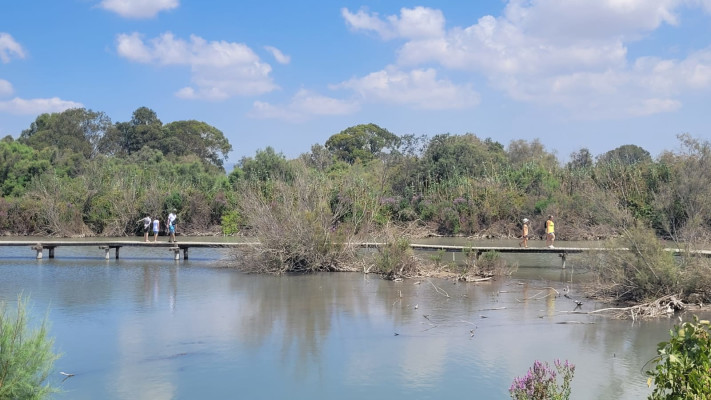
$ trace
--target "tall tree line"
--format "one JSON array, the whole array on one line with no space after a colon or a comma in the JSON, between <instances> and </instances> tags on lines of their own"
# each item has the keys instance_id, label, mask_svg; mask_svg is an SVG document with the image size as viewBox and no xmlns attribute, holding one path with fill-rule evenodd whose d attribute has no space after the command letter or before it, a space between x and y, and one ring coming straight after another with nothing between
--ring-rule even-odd
<instances>
[{"instance_id":1,"label":"tall tree line","mask_svg":"<svg viewBox=\"0 0 711 400\"><path fill-rule=\"evenodd\" d=\"M8 136L0 141L0 230L13 234L89 235L127 235L137 232L135 221L146 214L160 216L177 207L183 232L237 232L250 227L249 212L242 207L242 198L248 190L258 190L267 201L279 185L303 182L303 173L332 184L322 186L331 208L340 210L336 224L362 217L364 210L373 210L373 230L384 224L414 225L446 235L515 236L522 218L533 220L533 234L541 231L545 215L557 214L561 239L593 239L613 236L630 224L641 223L653 228L660 237L683 240L708 237L711 227L708 196L711 180L708 143L684 134L679 137L682 151L666 151L655 158L637 144L624 145L594 157L586 147L572 153L564 165L537 140L514 140L506 145L471 133L428 136L397 135L373 123L353 126L338 132L295 159L289 159L269 146L241 159L232 171L224 171L224 164L232 147L221 131L205 122L186 120L163 123L152 109L139 107L128 121L113 123L104 113L80 108L40 116L15 140Z\"/></svg>"}]
</instances>

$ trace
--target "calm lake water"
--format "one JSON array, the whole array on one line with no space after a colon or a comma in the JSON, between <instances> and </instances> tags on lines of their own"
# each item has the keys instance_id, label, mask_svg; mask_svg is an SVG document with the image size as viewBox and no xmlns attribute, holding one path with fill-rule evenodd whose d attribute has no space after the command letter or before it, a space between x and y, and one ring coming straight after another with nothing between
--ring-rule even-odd
<instances>
[{"instance_id":1,"label":"calm lake water","mask_svg":"<svg viewBox=\"0 0 711 400\"><path fill-rule=\"evenodd\" d=\"M637 323L570 313L576 306L571 300L554 294L569 286L571 297L581 298L576 282L587 277L581 264L568 260L568 270L561 271L559 258L553 255L528 256L513 260L521 265L513 277L479 284L426 279L393 282L357 273L337 273L300 276L265 276L244 274L228 268L230 251L190 249L190 260L173 261L167 249L124 248L120 260L105 260L99 249L58 248L54 259L35 260L32 249L0 248L0 300L15 305L19 293L30 297L31 313L36 322L47 314L56 350L63 353L51 378L64 390L55 399L439 399L443 398L506 399L513 377L524 375L534 361L568 360L576 365L572 399L644 399L650 392L643 372L659 341L665 340L676 319ZM583 312L604 306L584 300ZM62 382L60 371L76 374Z\"/></svg>"}]
</instances>

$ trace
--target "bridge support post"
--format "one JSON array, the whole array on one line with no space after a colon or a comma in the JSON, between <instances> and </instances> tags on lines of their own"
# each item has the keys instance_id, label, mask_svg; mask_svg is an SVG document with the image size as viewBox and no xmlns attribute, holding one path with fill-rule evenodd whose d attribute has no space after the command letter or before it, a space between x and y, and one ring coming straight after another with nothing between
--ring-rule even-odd
<instances>
[{"instance_id":1,"label":"bridge support post","mask_svg":"<svg viewBox=\"0 0 711 400\"><path fill-rule=\"evenodd\" d=\"M562 253L558 255L561 257L562 261L562 269L566 269L566 253Z\"/></svg>"},{"instance_id":2,"label":"bridge support post","mask_svg":"<svg viewBox=\"0 0 711 400\"><path fill-rule=\"evenodd\" d=\"M183 258L184 260L188 260L188 247L184 247L183 250Z\"/></svg>"},{"instance_id":3,"label":"bridge support post","mask_svg":"<svg viewBox=\"0 0 711 400\"><path fill-rule=\"evenodd\" d=\"M115 259L119 260L119 251L120 247L118 246L114 248L115 250Z\"/></svg>"},{"instance_id":4,"label":"bridge support post","mask_svg":"<svg viewBox=\"0 0 711 400\"><path fill-rule=\"evenodd\" d=\"M34 250L36 250L36 259L42 259L43 257L43 248L41 244L34 245L36 246L30 247Z\"/></svg>"},{"instance_id":5,"label":"bridge support post","mask_svg":"<svg viewBox=\"0 0 711 400\"><path fill-rule=\"evenodd\" d=\"M53 259L54 257L54 249L56 248L52 247L48 247L48 255L50 259Z\"/></svg>"},{"instance_id":6,"label":"bridge support post","mask_svg":"<svg viewBox=\"0 0 711 400\"><path fill-rule=\"evenodd\" d=\"M173 251L174 255L174 258L177 262L177 260L180 260L180 248L178 247L172 247L168 249L171 251Z\"/></svg>"},{"instance_id":7,"label":"bridge support post","mask_svg":"<svg viewBox=\"0 0 711 400\"><path fill-rule=\"evenodd\" d=\"M99 246L99 248L104 250L105 252L105 259L107 259L107 261L110 257L110 247L108 246Z\"/></svg>"}]
</instances>

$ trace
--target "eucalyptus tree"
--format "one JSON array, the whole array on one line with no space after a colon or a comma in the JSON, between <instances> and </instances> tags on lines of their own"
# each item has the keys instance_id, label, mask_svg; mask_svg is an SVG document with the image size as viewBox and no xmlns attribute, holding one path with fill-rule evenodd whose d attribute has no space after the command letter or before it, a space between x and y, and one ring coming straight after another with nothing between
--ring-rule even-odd
<instances>
[{"instance_id":1,"label":"eucalyptus tree","mask_svg":"<svg viewBox=\"0 0 711 400\"><path fill-rule=\"evenodd\" d=\"M165 129L166 134L161 143L160 149L164 154L168 155L172 154L178 156L195 155L207 165L214 165L224 172L224 162L228 157L228 153L232 150L232 146L220 130L204 122L193 120L187 120L185 121L177 121L166 124Z\"/></svg>"},{"instance_id":2,"label":"eucalyptus tree","mask_svg":"<svg viewBox=\"0 0 711 400\"><path fill-rule=\"evenodd\" d=\"M641 147L633 144L628 144L626 145L620 146L603 154L598 157L597 163L617 163L625 165L632 165L652 161L652 157L648 151Z\"/></svg>"},{"instance_id":3,"label":"eucalyptus tree","mask_svg":"<svg viewBox=\"0 0 711 400\"><path fill-rule=\"evenodd\" d=\"M127 156L139 151L145 146L152 148L158 148L160 143L166 136L162 121L158 117L155 111L146 107L140 107L133 112L131 120L127 122L118 122L108 131L99 144L99 148L103 154L114 155Z\"/></svg>"},{"instance_id":4,"label":"eucalyptus tree","mask_svg":"<svg viewBox=\"0 0 711 400\"><path fill-rule=\"evenodd\" d=\"M76 108L66 110L60 113L40 114L28 129L23 130L17 141L39 150L49 147L55 147L62 150L67 149L83 155L88 160L99 154L100 142L112 125L110 118L104 112L97 112L83 108Z\"/></svg>"},{"instance_id":5,"label":"eucalyptus tree","mask_svg":"<svg viewBox=\"0 0 711 400\"><path fill-rule=\"evenodd\" d=\"M361 124L347 128L339 133L331 136L325 143L325 147L338 159L346 162L352 164L359 160L364 163L366 163L376 158L384 151L388 151L395 148L399 141L398 136L375 124Z\"/></svg>"}]
</instances>

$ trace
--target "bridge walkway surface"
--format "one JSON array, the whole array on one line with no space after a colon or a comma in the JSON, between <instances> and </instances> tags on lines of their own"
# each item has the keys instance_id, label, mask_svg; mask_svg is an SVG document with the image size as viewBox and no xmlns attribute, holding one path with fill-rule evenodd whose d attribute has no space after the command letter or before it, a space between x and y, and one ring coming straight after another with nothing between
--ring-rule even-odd
<instances>
[{"instance_id":1,"label":"bridge walkway surface","mask_svg":"<svg viewBox=\"0 0 711 400\"><path fill-rule=\"evenodd\" d=\"M179 260L181 251L183 255L183 259L188 260L190 248L236 248L254 246L259 246L259 242L213 242L199 241L186 242L180 241L173 243L163 241L159 242L131 240L117 241L85 240L45 240L23 241L6 240L0 242L0 247L27 247L35 251L36 259L42 259L44 250L47 250L49 258L55 258L55 249L59 247L95 247L104 251L104 258L109 259L111 249L115 251L115 258L119 259L120 249L124 247L137 247L161 249L166 249L172 252L174 260ZM469 252L475 252L477 258L486 252L531 254L556 254L562 259L562 268L565 268L566 257L570 254L597 252L631 251L625 248L589 247L565 247L563 242L563 246L550 247L533 247L479 246L467 246L424 244L410 244L411 249L419 251ZM665 251L671 252L676 255L689 254L711 257L711 250L687 250L675 248L666 248ZM378 248L386 245L386 243L374 242L362 242L352 244L362 248ZM3 254L0 250L0 258Z\"/></svg>"}]
</instances>

